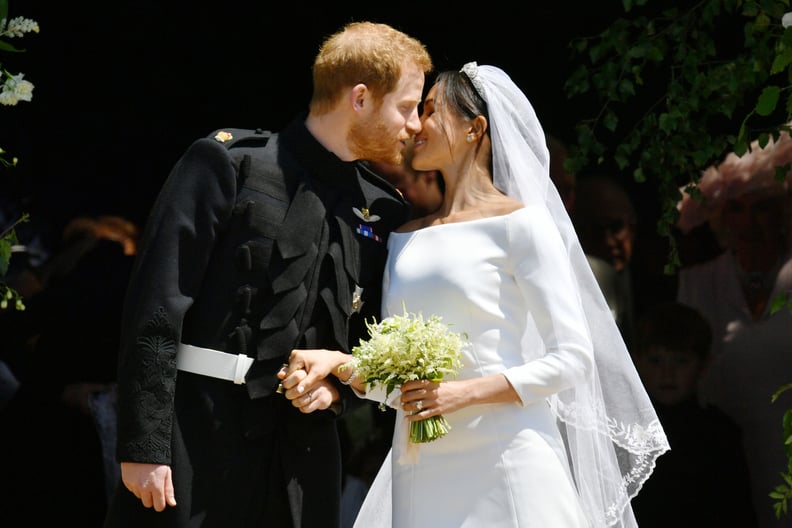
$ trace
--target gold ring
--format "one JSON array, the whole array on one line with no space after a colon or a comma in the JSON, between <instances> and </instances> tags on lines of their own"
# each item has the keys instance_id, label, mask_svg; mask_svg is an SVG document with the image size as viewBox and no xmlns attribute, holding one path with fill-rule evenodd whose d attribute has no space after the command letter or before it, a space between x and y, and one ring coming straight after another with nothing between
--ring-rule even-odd
<instances>
[{"instance_id":1,"label":"gold ring","mask_svg":"<svg viewBox=\"0 0 792 528\"><path fill-rule=\"evenodd\" d=\"M276 388L276 393L282 394L284 389L282 383L279 383L277 389ZM281 367L281 369L290 367L289 366L289 363L283 363Z\"/></svg>"}]
</instances>

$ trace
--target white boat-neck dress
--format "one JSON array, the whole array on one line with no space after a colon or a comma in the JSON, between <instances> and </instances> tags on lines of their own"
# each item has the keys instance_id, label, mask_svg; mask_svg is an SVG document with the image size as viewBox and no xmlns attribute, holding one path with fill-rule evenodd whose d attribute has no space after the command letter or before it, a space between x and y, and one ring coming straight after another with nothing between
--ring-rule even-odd
<instances>
[{"instance_id":1,"label":"white boat-neck dress","mask_svg":"<svg viewBox=\"0 0 792 528\"><path fill-rule=\"evenodd\" d=\"M356 528L573 528L589 526L581 510L560 433L546 397L584 379L592 365L592 345L581 325L584 318L564 245L546 209L525 207L508 214L463 222L437 225L410 232L391 234L383 288L383 316L410 312L441 316L453 331L466 333L472 344L464 357L458 380L503 373L521 397L521 403L475 405L446 415L452 430L436 441L419 445L417 463L406 456L407 426L403 411L398 408L392 449L367 497L355 524ZM383 402L385 392L372 389L366 397Z\"/></svg>"}]
</instances>

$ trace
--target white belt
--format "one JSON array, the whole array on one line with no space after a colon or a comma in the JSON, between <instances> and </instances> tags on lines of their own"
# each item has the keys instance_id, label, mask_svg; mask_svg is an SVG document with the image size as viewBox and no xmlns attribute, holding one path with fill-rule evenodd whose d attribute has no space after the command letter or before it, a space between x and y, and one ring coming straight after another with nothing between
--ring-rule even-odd
<instances>
[{"instance_id":1,"label":"white belt","mask_svg":"<svg viewBox=\"0 0 792 528\"><path fill-rule=\"evenodd\" d=\"M244 384L246 374L255 359L243 354L233 354L211 349L180 343L177 350L177 369L193 373L225 380L232 381L236 384Z\"/></svg>"}]
</instances>

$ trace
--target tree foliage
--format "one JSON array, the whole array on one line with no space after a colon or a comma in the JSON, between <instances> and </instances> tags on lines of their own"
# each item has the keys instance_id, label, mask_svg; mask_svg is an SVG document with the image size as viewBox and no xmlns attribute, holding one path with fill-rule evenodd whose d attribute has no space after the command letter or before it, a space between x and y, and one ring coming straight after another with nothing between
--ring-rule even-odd
<instances>
[{"instance_id":1,"label":"tree foliage","mask_svg":"<svg viewBox=\"0 0 792 528\"><path fill-rule=\"evenodd\" d=\"M575 67L564 85L568 97L587 97L595 102L596 113L576 123L576 142L571 145L566 167L574 174L604 164L631 173L636 182L648 182L657 187L660 212L657 226L658 234L669 239L669 251L666 273L674 273L680 264L672 229L678 217L676 202L681 198L680 187L689 186L693 195L702 170L732 151L742 154L756 138L763 147L771 135L777 137L792 113L792 28L783 28L782 18L789 8L789 0L702 0L681 6L651 8L648 0L623 0L625 14L595 37L575 39L571 44Z\"/></svg>"},{"instance_id":2,"label":"tree foliage","mask_svg":"<svg viewBox=\"0 0 792 528\"><path fill-rule=\"evenodd\" d=\"M3 280L8 271L14 246L18 243L16 228L19 224L28 221L28 216L26 212L8 226L0 226L0 311L4 310L11 306L18 310L24 310L25 306L22 297L16 290ZM9 18L8 0L0 0L0 53L18 53L26 51L6 41L10 38L19 38L30 32L38 33L39 29L37 22L23 17ZM33 84L23 79L24 74L20 73L14 74L10 72L0 63L0 105L13 106L22 101L30 101L32 97ZM7 158L5 150L0 147L0 168L10 168L17 167L17 157Z\"/></svg>"}]
</instances>

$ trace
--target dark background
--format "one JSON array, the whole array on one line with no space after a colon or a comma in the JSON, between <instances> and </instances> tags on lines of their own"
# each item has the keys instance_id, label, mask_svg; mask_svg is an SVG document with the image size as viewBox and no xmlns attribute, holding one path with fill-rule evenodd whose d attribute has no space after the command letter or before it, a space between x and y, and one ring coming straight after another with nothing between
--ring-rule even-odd
<instances>
[{"instance_id":1,"label":"dark background","mask_svg":"<svg viewBox=\"0 0 792 528\"><path fill-rule=\"evenodd\" d=\"M563 86L572 66L568 44L573 37L595 35L623 13L620 0L587 1L510 3L483 2L465 10L459 2L437 2L378 4L371 2L292 2L233 1L207 3L181 0L90 2L67 2L47 0L10 0L10 15L36 19L42 32L9 41L28 50L23 54L0 57L4 67L13 73L22 72L35 86L32 102L0 108L0 146L20 160L19 166L0 175L0 197L19 205L41 223L45 220L55 236L68 219L83 214L121 214L142 226L157 191L174 162L193 140L218 128L229 127L277 129L306 107L311 94L311 64L322 39L351 20L384 21L422 40L432 55L437 69L458 68L469 60L497 65L506 70L531 99L547 131L570 142L575 121L596 111L594 101L567 101Z\"/></svg>"}]
</instances>

